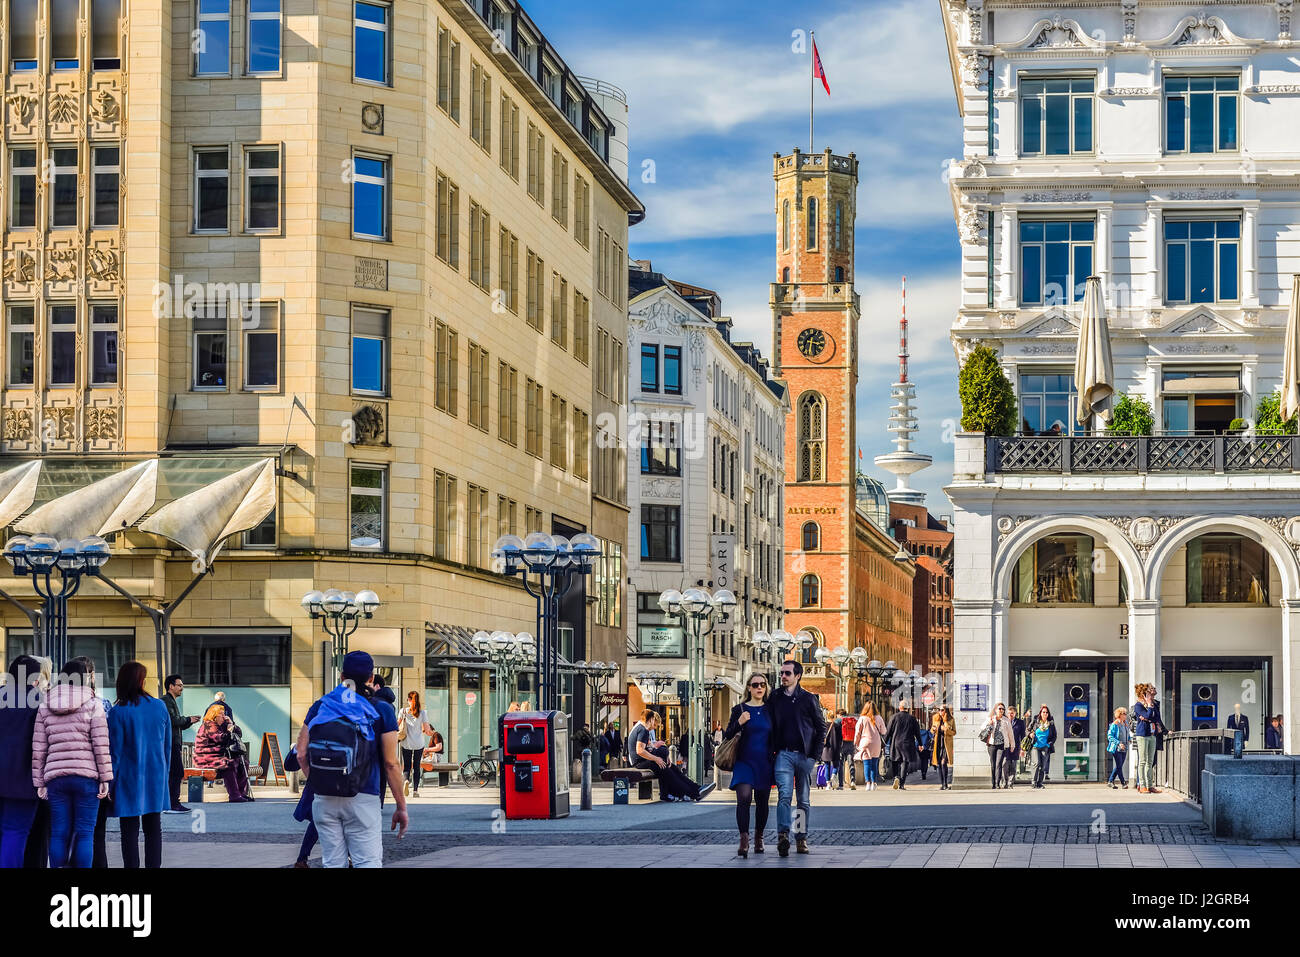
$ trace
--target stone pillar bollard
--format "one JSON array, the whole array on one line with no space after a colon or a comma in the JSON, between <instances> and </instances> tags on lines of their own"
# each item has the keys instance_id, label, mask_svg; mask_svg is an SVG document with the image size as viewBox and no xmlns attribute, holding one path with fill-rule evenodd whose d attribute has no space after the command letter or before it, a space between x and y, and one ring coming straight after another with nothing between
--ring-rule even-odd
<instances>
[{"instance_id":1,"label":"stone pillar bollard","mask_svg":"<svg viewBox=\"0 0 1300 957\"><path fill-rule=\"evenodd\" d=\"M591 748L583 749L582 758L580 809L585 811L592 810L592 784L591 761Z\"/></svg>"}]
</instances>

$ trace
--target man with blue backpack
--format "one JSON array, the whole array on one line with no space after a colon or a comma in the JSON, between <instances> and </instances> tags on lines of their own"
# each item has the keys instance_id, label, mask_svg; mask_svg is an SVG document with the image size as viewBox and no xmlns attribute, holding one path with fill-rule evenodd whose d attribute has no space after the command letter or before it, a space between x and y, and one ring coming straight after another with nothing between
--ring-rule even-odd
<instances>
[{"instance_id":1,"label":"man with blue backpack","mask_svg":"<svg viewBox=\"0 0 1300 957\"><path fill-rule=\"evenodd\" d=\"M319 834L324 867L346 867L350 858L353 868L382 867L381 781L385 776L396 803L390 829L399 829L398 838L406 834L408 819L397 752L397 719L392 705L373 697L368 685L374 674L373 658L363 651L353 651L344 657L340 685L313 704L306 715L295 746L303 771L315 793L311 814Z\"/></svg>"}]
</instances>

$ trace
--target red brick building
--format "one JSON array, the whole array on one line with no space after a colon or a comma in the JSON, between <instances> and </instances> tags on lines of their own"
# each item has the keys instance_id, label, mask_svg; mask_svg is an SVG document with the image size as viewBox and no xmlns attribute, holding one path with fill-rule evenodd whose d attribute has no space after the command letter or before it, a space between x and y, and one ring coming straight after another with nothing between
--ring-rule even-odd
<instances>
[{"instance_id":1,"label":"red brick building","mask_svg":"<svg viewBox=\"0 0 1300 957\"><path fill-rule=\"evenodd\" d=\"M952 546L954 535L945 523L931 515L924 506L890 502L890 520L892 536L915 560L918 566L913 611L914 618L913 641L914 666L926 674L933 672L944 674L944 688L952 671L953 621L952 598Z\"/></svg>"},{"instance_id":2,"label":"red brick building","mask_svg":"<svg viewBox=\"0 0 1300 957\"><path fill-rule=\"evenodd\" d=\"M895 562L896 544L857 507L855 449L859 299L853 288L855 219L858 164L855 155L805 154L796 149L792 155L773 157L776 192L776 280L771 287L775 375L786 383L793 410L785 432L785 628L792 633L807 629L827 648L865 646L874 656L893 657L900 666L911 667L913 562ZM835 684L818 669L811 668L805 683L831 703ZM813 661L810 648L804 661Z\"/></svg>"}]
</instances>

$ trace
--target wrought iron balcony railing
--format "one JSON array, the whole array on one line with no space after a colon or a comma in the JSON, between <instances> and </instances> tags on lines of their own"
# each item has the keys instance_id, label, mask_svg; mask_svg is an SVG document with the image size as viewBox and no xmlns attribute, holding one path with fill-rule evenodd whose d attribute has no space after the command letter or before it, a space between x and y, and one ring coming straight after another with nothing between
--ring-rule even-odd
<instances>
[{"instance_id":1,"label":"wrought iron balcony railing","mask_svg":"<svg viewBox=\"0 0 1300 957\"><path fill-rule=\"evenodd\" d=\"M1026 474L1127 474L1172 473L1219 474L1300 472L1300 437L1287 435L1216 435L1160 434L1149 436L1035 436L987 437L985 446L986 470L993 473Z\"/></svg>"}]
</instances>

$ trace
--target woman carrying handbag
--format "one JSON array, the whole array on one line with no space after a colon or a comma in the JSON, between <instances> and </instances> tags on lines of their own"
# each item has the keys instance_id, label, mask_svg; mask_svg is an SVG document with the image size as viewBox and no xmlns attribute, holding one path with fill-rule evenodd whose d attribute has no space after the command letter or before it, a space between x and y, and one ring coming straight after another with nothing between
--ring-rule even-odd
<instances>
[{"instance_id":1,"label":"woman carrying handbag","mask_svg":"<svg viewBox=\"0 0 1300 957\"><path fill-rule=\"evenodd\" d=\"M715 759L719 768L726 769L727 762L732 764L730 787L737 795L736 818L740 836L738 856L747 858L750 845L749 831L751 802L757 804L754 844L755 854L764 853L763 835L769 815L769 801L774 781L774 752L771 738L772 722L767 704L769 685L765 674L755 673L750 675L744 700L733 708Z\"/></svg>"}]
</instances>

